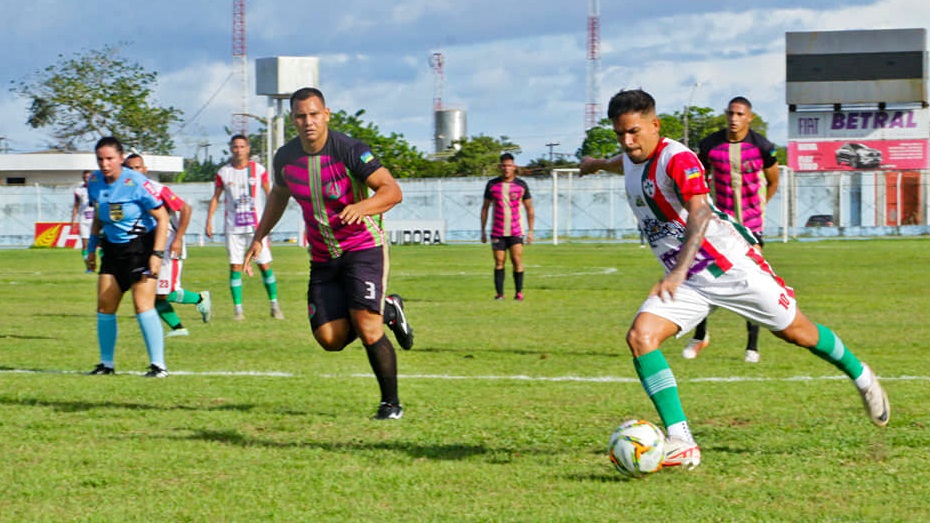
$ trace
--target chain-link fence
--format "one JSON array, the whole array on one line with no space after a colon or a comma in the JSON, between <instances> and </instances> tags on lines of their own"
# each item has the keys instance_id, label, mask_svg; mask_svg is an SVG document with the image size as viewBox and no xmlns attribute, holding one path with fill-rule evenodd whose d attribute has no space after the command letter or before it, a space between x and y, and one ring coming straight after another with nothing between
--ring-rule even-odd
<instances>
[{"instance_id":1,"label":"chain-link fence","mask_svg":"<svg viewBox=\"0 0 930 523\"><path fill-rule=\"evenodd\" d=\"M928 182L930 175L927 171L891 172L853 172L797 173L782 167L779 189L767 206L765 234L771 240L801 236L889 236L930 234L928 223ZM607 241L638 238L635 220L628 207L623 176L607 174L579 176L577 170L555 170L551 176L526 177L535 210L535 235L537 240L557 242L586 240ZM480 213L487 178L455 178L451 179L399 179L405 200L387 214L386 220L443 220L446 224L446 241L467 242L480 240ZM0 246L27 246L33 243L34 222L65 222L70 220L74 188L41 186L15 187L0 187ZM211 241L203 235L208 204L214 190L211 183L172 184L172 189L195 209L186 239L191 244L221 243L223 229L222 204L214 217L215 236ZM301 214L298 206L292 200L272 236L272 241L296 241L301 233Z\"/></svg>"}]
</instances>

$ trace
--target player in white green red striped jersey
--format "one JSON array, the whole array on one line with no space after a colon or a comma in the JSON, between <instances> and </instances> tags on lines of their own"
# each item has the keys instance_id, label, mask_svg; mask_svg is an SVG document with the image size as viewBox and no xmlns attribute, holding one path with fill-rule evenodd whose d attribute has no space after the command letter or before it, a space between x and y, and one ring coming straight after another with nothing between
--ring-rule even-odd
<instances>
[{"instance_id":1,"label":"player in white green red striped jersey","mask_svg":"<svg viewBox=\"0 0 930 523\"><path fill-rule=\"evenodd\" d=\"M771 330L779 338L802 347L837 367L855 382L873 424L884 427L889 421L890 405L876 375L850 351L830 328L810 322L797 306L794 294L774 272L759 252L753 248L751 235L710 204L703 168L695 154L678 142L660 136L660 125L652 95L640 90L624 90L616 94L609 103L608 115L624 154L608 159L583 158L580 168L581 175L603 170L623 172L630 205L653 252L666 271L661 279L655 284L633 320L626 339L634 359L634 367L645 390L655 406L668 432L665 466L697 467L702 455L692 435L680 401L674 375L659 347L666 339L686 333L717 307L726 308Z\"/></svg>"},{"instance_id":2,"label":"player in white green red striped jersey","mask_svg":"<svg viewBox=\"0 0 930 523\"><path fill-rule=\"evenodd\" d=\"M234 307L234 319L240 321L245 319L242 292L242 278L243 260L256 225L263 212L264 200L270 190L269 178L264 166L250 159L251 151L248 136L237 134L230 139L230 163L221 167L215 178L215 190L209 204L204 234L209 238L213 237L212 217L219 204L220 197L224 196L224 230L230 270L229 285ZM270 316L276 319L284 319L284 314L279 305L276 278L271 267L272 258L269 244L266 238L261 254L254 261L258 264L270 306Z\"/></svg>"},{"instance_id":3,"label":"player in white green red striped jersey","mask_svg":"<svg viewBox=\"0 0 930 523\"><path fill-rule=\"evenodd\" d=\"M404 413L398 396L396 353L383 328L386 322L404 349L412 348L413 332L406 318L401 297L395 294L386 295L388 272L388 245L381 227L381 215L402 201L402 191L390 172L363 142L329 129L330 112L322 92L314 88L303 88L294 92L290 100L291 117L298 136L277 150L274 160L274 185L244 261L247 274L251 273L249 262L262 253L264 240L281 217L292 196L302 209L311 259L308 292L308 314L314 338L327 351L340 351L358 337L363 344L381 392L381 401L374 417L378 419L399 419Z\"/></svg>"},{"instance_id":4,"label":"player in white green red striped jersey","mask_svg":"<svg viewBox=\"0 0 930 523\"><path fill-rule=\"evenodd\" d=\"M155 306L159 316L171 330L164 337L189 336L188 332L170 302L195 305L196 310L201 314L203 322L208 322L212 316L212 307L210 291L193 292L183 289L181 278L184 261L187 257L186 247L184 237L192 215L192 208L168 187L155 180L149 180L158 196L163 202L169 215L169 225L165 251L158 277ZM134 153L127 156L123 166L147 176L149 171L141 155Z\"/></svg>"}]
</instances>

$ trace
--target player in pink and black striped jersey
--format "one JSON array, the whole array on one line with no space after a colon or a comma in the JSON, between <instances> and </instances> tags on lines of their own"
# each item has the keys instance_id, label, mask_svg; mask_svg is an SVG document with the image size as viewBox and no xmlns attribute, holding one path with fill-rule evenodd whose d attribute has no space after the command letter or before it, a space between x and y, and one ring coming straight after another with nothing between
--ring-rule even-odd
<instances>
[{"instance_id":1,"label":"player in pink and black striped jersey","mask_svg":"<svg viewBox=\"0 0 930 523\"><path fill-rule=\"evenodd\" d=\"M382 326L387 323L404 349L413 347L413 331L406 318L402 298L395 294L385 296L388 274L388 242L381 226L382 214L402 201L402 192L389 170L383 166L368 145L346 135L328 129L330 114L322 92L314 88L301 88L290 99L291 118L299 136L279 148L274 158L274 185L244 261L247 274L251 274L249 262L261 253L264 240L281 217L291 197L301 206L311 260L310 277L308 289L308 314L314 338L327 351L340 351L357 337L362 341L381 390L381 401L375 419L397 419L402 417L403 409L398 398L396 353Z\"/></svg>"},{"instance_id":2,"label":"player in pink and black striped jersey","mask_svg":"<svg viewBox=\"0 0 930 523\"><path fill-rule=\"evenodd\" d=\"M754 118L751 102L747 98L738 96L730 101L726 111L727 127L711 134L701 141L699 147L699 157L707 173L715 206L751 231L758 241L756 248L761 251L764 242L763 237L765 205L775 194L780 179L775 146L763 136L749 127ZM709 343L706 318L695 329L695 333L683 351L683 358L694 359ZM759 324L747 321L747 342L745 350L745 361L751 363L759 362L758 342Z\"/></svg>"},{"instance_id":3,"label":"player in pink and black striped jersey","mask_svg":"<svg viewBox=\"0 0 930 523\"><path fill-rule=\"evenodd\" d=\"M495 299L500 300L504 298L504 267L508 250L513 268L513 276L515 287L515 300L523 301L524 266L523 261L523 245L532 243L534 224L534 210L529 188L525 181L516 176L517 168L511 153L503 153L500 157L499 167L501 175L489 181L486 185L481 213L481 242L488 243L486 229L489 213L493 206L493 216L490 236L495 264L494 281L496 292ZM525 207L527 229L524 235L520 209L521 204Z\"/></svg>"}]
</instances>

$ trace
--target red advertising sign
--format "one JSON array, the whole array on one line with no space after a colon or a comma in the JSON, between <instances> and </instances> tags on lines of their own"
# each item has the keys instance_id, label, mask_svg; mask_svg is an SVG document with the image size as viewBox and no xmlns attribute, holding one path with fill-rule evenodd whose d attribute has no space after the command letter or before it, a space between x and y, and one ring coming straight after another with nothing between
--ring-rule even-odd
<instances>
[{"instance_id":1,"label":"red advertising sign","mask_svg":"<svg viewBox=\"0 0 930 523\"><path fill-rule=\"evenodd\" d=\"M68 222L35 222L34 242L34 246L38 247L61 248L75 248L80 249L82 244L79 233L79 229L76 227L72 228L72 224Z\"/></svg>"},{"instance_id":2,"label":"red advertising sign","mask_svg":"<svg viewBox=\"0 0 930 523\"><path fill-rule=\"evenodd\" d=\"M796 171L875 170L918 170L927 169L930 164L930 144L927 139L909 140L814 141L790 141L788 147L788 159L789 167Z\"/></svg>"}]
</instances>

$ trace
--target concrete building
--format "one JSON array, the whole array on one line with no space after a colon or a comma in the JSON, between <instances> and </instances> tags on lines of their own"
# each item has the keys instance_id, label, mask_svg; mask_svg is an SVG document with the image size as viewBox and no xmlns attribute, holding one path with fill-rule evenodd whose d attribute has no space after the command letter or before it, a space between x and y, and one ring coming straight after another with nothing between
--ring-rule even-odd
<instances>
[{"instance_id":1,"label":"concrete building","mask_svg":"<svg viewBox=\"0 0 930 523\"><path fill-rule=\"evenodd\" d=\"M18 154L0 154L0 186L63 185L75 185L80 183L82 170L97 170L96 158L94 152L65 152L58 150L50 150L41 152ZM172 177L183 171L183 158L178 156L143 155L151 178L166 176Z\"/></svg>"}]
</instances>

